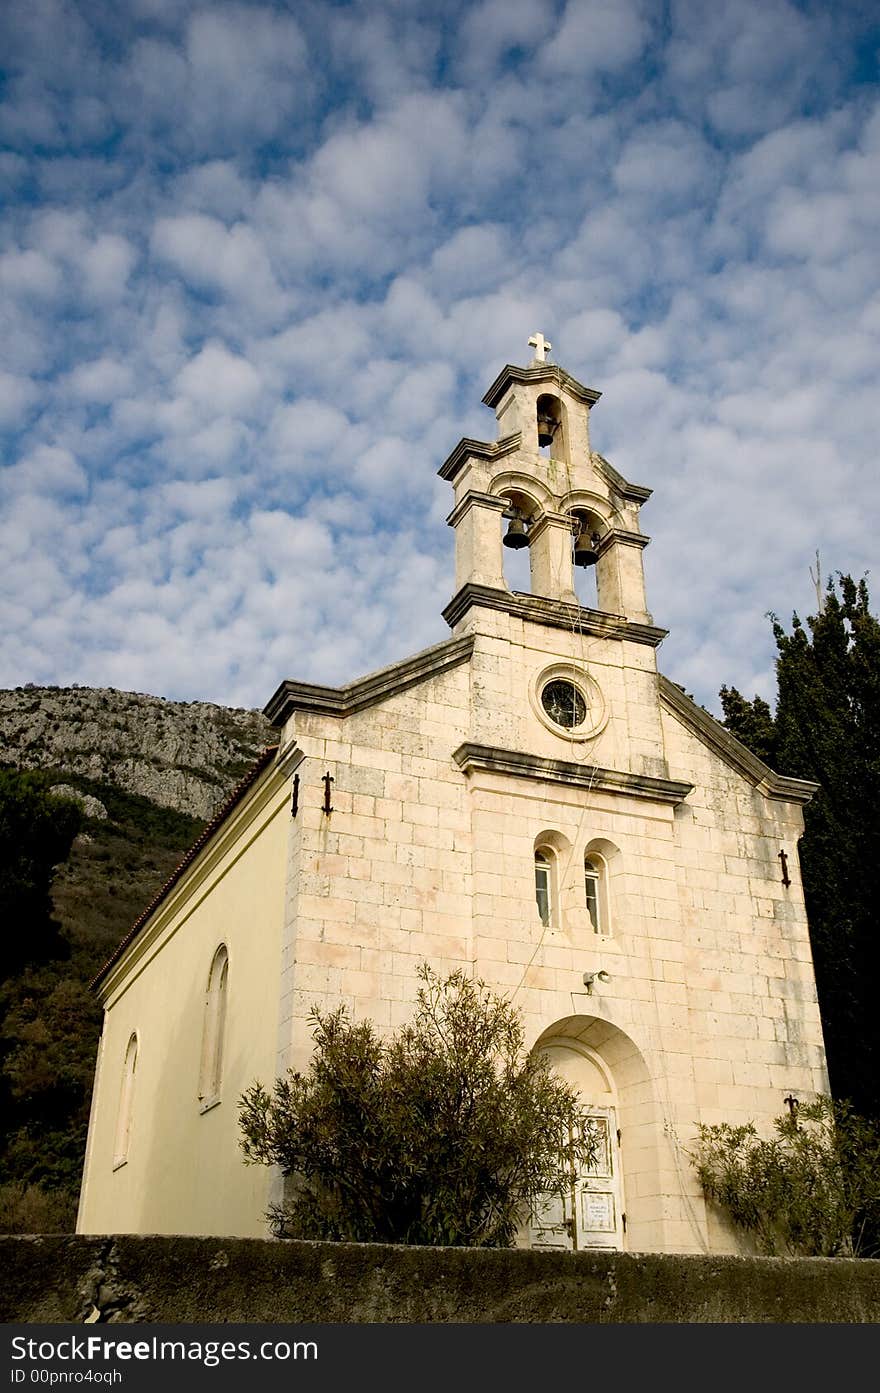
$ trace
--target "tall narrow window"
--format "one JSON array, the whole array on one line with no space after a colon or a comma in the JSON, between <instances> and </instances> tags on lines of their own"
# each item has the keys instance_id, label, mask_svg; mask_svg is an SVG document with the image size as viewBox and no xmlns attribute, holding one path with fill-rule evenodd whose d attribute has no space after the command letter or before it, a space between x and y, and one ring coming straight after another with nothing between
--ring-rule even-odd
<instances>
[{"instance_id":1,"label":"tall narrow window","mask_svg":"<svg viewBox=\"0 0 880 1393\"><path fill-rule=\"evenodd\" d=\"M552 910L552 863L549 855L541 850L536 850L534 859L535 865L535 893L538 912L541 923L546 927L550 925Z\"/></svg>"},{"instance_id":2,"label":"tall narrow window","mask_svg":"<svg viewBox=\"0 0 880 1393\"><path fill-rule=\"evenodd\" d=\"M134 1032L129 1039L124 1060L114 1146L113 1167L118 1168L127 1162L130 1142L136 1068L137 1064L138 1046L137 1036Z\"/></svg>"},{"instance_id":3,"label":"tall narrow window","mask_svg":"<svg viewBox=\"0 0 880 1393\"><path fill-rule=\"evenodd\" d=\"M592 927L595 933L604 934L608 932L603 905L604 891L602 880L602 865L598 858L588 855L585 859L585 891L586 905Z\"/></svg>"},{"instance_id":4,"label":"tall narrow window","mask_svg":"<svg viewBox=\"0 0 880 1393\"><path fill-rule=\"evenodd\" d=\"M199 1094L199 1098L203 1111L219 1102L222 1078L223 1049L225 1030L228 971L228 954L225 946L221 945L216 951L210 968L206 998Z\"/></svg>"}]
</instances>

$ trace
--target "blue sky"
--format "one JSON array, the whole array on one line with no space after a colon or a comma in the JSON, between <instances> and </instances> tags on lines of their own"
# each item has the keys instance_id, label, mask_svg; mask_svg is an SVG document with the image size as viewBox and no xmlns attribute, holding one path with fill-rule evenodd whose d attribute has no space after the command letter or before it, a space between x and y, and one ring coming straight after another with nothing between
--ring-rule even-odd
<instances>
[{"instance_id":1,"label":"blue sky","mask_svg":"<svg viewBox=\"0 0 880 1393\"><path fill-rule=\"evenodd\" d=\"M461 434L494 439L494 420L479 399L505 362L527 363L535 329L552 339L554 359L604 396L593 412L593 444L625 475L656 490L643 513L650 609L670 631L660 666L715 710L722 681L771 696L773 648L765 611L809 611L815 600L808 572L818 546L825 570L872 571L879 536L877 461L880 312L880 30L874 5L700 0L487 0L483 3L189 3L185 0L6 0L0 20L0 191L0 545L3 553L0 685L75 682L259 706L285 676L337 684L447 636L440 611L453 592L450 495L435 471Z\"/></svg>"}]
</instances>

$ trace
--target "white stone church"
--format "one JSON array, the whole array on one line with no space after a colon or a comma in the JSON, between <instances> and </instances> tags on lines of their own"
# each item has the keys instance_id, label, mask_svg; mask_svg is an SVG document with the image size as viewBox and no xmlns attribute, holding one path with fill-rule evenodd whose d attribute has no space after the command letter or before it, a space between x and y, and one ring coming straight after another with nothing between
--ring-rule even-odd
<instances>
[{"instance_id":1,"label":"white stone church","mask_svg":"<svg viewBox=\"0 0 880 1393\"><path fill-rule=\"evenodd\" d=\"M656 651L665 634L646 609L640 512L651 490L626 480L590 444L590 414L600 395L546 359L547 341L535 334L529 367L505 366L482 399L498 420L494 442L461 439L439 471L452 488L456 575L445 641L341 688L284 680L266 706L279 739L237 789L100 973L97 986L105 1009L79 1218L79 1231L261 1235L277 1180L263 1167L242 1164L236 1106L243 1089L308 1062L311 1006L346 1006L390 1031L410 1019L423 960L443 974L460 965L511 997L524 1016L527 1036L577 1088L605 1136L604 1155L564 1200L546 1205L522 1237L532 1245L662 1252L731 1252L736 1239L704 1202L688 1155L699 1123L754 1121L766 1130L789 1098L828 1090L797 850L803 810L815 786L773 773L657 670ZM530 592L508 588L503 558L528 551ZM595 604L579 603L573 580L595 575Z\"/></svg>"}]
</instances>

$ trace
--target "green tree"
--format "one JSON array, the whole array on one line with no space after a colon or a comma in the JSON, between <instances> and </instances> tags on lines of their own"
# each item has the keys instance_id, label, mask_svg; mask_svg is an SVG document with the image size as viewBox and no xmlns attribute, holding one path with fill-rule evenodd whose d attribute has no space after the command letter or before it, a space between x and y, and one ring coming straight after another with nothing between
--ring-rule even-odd
<instances>
[{"instance_id":1,"label":"green tree","mask_svg":"<svg viewBox=\"0 0 880 1393\"><path fill-rule=\"evenodd\" d=\"M540 1193L566 1191L571 1185L571 1166L593 1161L597 1143L581 1117L575 1092L555 1075L545 1056L525 1053L522 1022L510 1003L458 970L442 981L423 964L414 1022L387 1042L380 1039L371 1023L350 1023L343 1008L328 1014L313 1010L315 1051L308 1071L277 1080L271 1097L258 1082L240 1100L245 1160L279 1166L292 1181L292 1197L268 1215L277 1235L340 1240L475 1246L508 1246L525 1204Z\"/></svg>"},{"instance_id":2,"label":"green tree","mask_svg":"<svg viewBox=\"0 0 880 1393\"><path fill-rule=\"evenodd\" d=\"M81 822L80 808L72 801L51 796L47 774L0 769L0 918L2 922L0 1000L0 1180L3 1186L3 1214L18 1205L33 1223L42 1216L55 1225L66 1211L79 1179L87 1097L81 1046L82 1019L95 1011L84 988L60 975L59 962L68 970L70 945L53 916L51 892L55 870L68 856ZM41 1200L41 1183L64 1196Z\"/></svg>"},{"instance_id":3,"label":"green tree","mask_svg":"<svg viewBox=\"0 0 880 1393\"><path fill-rule=\"evenodd\" d=\"M837 1097L849 1097L860 1113L880 1117L880 1014L875 1003L880 971L880 621L871 613L867 583L843 574L830 582L822 609L803 624L796 614L789 634L774 617L778 695L775 722L760 697L749 703L734 689L721 689L727 727L782 773L817 781L821 787L805 810L805 832L800 844L801 868L832 1089Z\"/></svg>"},{"instance_id":4,"label":"green tree","mask_svg":"<svg viewBox=\"0 0 880 1393\"><path fill-rule=\"evenodd\" d=\"M736 1127L726 1124L699 1127L699 1149L693 1158L704 1193L727 1213L737 1226L752 1236L761 1251L771 1255L832 1256L874 1256L880 1226L880 1124L856 1115L848 1104L821 1097L775 1119L775 1137L762 1140L752 1123Z\"/></svg>"},{"instance_id":5,"label":"green tree","mask_svg":"<svg viewBox=\"0 0 880 1393\"><path fill-rule=\"evenodd\" d=\"M757 695L750 701L744 698L737 689L722 686L719 693L724 715L724 725L756 755L770 766L776 768L776 724L769 704Z\"/></svg>"},{"instance_id":6,"label":"green tree","mask_svg":"<svg viewBox=\"0 0 880 1393\"><path fill-rule=\"evenodd\" d=\"M95 1044L100 1028L100 1009L85 980L77 954L70 960L26 969L20 977L0 988L0 1054L5 1105L4 1147L0 1153L0 1182L19 1182L77 1195L81 1174L95 1061Z\"/></svg>"},{"instance_id":7,"label":"green tree","mask_svg":"<svg viewBox=\"0 0 880 1393\"><path fill-rule=\"evenodd\" d=\"M81 823L81 811L73 801L52 797L44 774L0 769L0 921L4 926L0 949L4 978L14 975L28 963L42 962L65 949L52 915L51 884L55 868L66 860Z\"/></svg>"}]
</instances>

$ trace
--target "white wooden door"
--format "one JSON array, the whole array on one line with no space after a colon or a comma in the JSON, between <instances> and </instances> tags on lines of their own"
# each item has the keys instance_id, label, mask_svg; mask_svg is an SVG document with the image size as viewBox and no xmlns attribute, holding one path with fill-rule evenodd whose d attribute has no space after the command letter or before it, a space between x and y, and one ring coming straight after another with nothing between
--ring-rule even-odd
<instances>
[{"instance_id":1,"label":"white wooden door","mask_svg":"<svg viewBox=\"0 0 880 1393\"><path fill-rule=\"evenodd\" d=\"M529 1233L530 1246L535 1248L584 1249L617 1249L622 1247L623 1221L620 1198L618 1152L619 1147L614 1110L609 1107L590 1107L585 1110L585 1125L593 1130L598 1144L597 1157L592 1166L585 1167L575 1176L570 1192L564 1196L547 1195L535 1204L530 1220Z\"/></svg>"},{"instance_id":2,"label":"white wooden door","mask_svg":"<svg viewBox=\"0 0 880 1393\"><path fill-rule=\"evenodd\" d=\"M571 1196L546 1195L538 1198L530 1216L529 1241L531 1247L544 1249L553 1248L570 1250L573 1246L573 1210Z\"/></svg>"},{"instance_id":3,"label":"white wooden door","mask_svg":"<svg viewBox=\"0 0 880 1393\"><path fill-rule=\"evenodd\" d=\"M593 1165L582 1170L576 1183L575 1206L575 1243L578 1248L621 1248L623 1219L620 1201L618 1137L613 1108L591 1108L587 1115L587 1123L591 1128L597 1143L597 1158Z\"/></svg>"}]
</instances>

